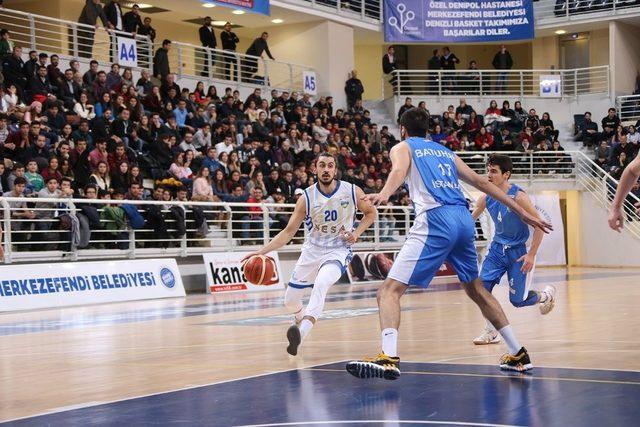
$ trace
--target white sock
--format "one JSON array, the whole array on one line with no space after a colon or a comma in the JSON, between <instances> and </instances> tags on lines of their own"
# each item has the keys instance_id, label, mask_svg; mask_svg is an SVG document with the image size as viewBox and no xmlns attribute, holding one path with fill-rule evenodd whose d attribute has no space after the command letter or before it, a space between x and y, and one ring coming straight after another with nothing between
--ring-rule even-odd
<instances>
[{"instance_id":1,"label":"white sock","mask_svg":"<svg viewBox=\"0 0 640 427\"><path fill-rule=\"evenodd\" d=\"M495 327L493 325L490 321L485 319L486 321L486 329L490 331L496 331Z\"/></svg>"},{"instance_id":2,"label":"white sock","mask_svg":"<svg viewBox=\"0 0 640 427\"><path fill-rule=\"evenodd\" d=\"M304 340L310 331L313 326L313 322L307 319L303 319L299 327L300 332L301 334L301 338Z\"/></svg>"},{"instance_id":3,"label":"white sock","mask_svg":"<svg viewBox=\"0 0 640 427\"><path fill-rule=\"evenodd\" d=\"M387 328L382 331L381 335L382 339L382 351L388 356L393 357L397 357L397 346L398 330L391 328Z\"/></svg>"},{"instance_id":4,"label":"white sock","mask_svg":"<svg viewBox=\"0 0 640 427\"><path fill-rule=\"evenodd\" d=\"M512 355L516 355L521 347L512 330L509 324L498 331L504 340L508 347L509 353Z\"/></svg>"}]
</instances>

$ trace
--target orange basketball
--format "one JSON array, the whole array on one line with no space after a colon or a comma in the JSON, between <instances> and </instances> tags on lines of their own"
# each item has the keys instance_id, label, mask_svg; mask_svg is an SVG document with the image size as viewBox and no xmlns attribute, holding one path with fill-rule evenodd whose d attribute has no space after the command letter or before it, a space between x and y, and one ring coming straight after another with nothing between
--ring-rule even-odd
<instances>
[{"instance_id":1,"label":"orange basketball","mask_svg":"<svg viewBox=\"0 0 640 427\"><path fill-rule=\"evenodd\" d=\"M255 255L247 260L243 267L243 272L247 281L255 285L261 285L268 286L277 283L276 271L275 263L273 259L264 255Z\"/></svg>"}]
</instances>

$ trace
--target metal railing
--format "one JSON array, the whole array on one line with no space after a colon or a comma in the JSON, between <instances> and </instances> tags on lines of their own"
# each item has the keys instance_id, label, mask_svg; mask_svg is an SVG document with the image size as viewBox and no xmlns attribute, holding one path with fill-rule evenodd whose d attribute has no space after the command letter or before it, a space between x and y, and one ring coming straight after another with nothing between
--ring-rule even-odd
<instances>
[{"instance_id":1,"label":"metal railing","mask_svg":"<svg viewBox=\"0 0 640 427\"><path fill-rule=\"evenodd\" d=\"M557 94L554 98L564 98L592 94L602 94L608 97L610 85L609 81L610 75L609 66L598 66L595 67L561 70L411 70L395 70L392 77L395 79L394 94L400 96L438 96L461 95L475 96L494 95L510 95L523 97L541 97L540 90L541 81L550 82L556 91L555 82L557 82Z\"/></svg>"},{"instance_id":2,"label":"metal railing","mask_svg":"<svg viewBox=\"0 0 640 427\"><path fill-rule=\"evenodd\" d=\"M28 49L58 54L64 60L76 59L87 64L93 58L102 64L117 62L117 37L133 38L132 34L72 22L10 9L0 9L0 20L2 27L10 31L12 39L16 45ZM267 60L257 57L240 53L207 48L174 41L169 56L171 72L178 74L180 78L189 78L193 80L224 80L240 84L265 86L282 90L294 91L303 91L303 71L314 71L312 67L288 62ZM153 67L153 58L160 45L157 41L154 45L147 36L135 35L139 66L130 68L139 71L145 69L151 71Z\"/></svg>"},{"instance_id":3,"label":"metal railing","mask_svg":"<svg viewBox=\"0 0 640 427\"><path fill-rule=\"evenodd\" d=\"M282 0L283 2L297 5L301 4L312 9L334 13L349 18L367 22L378 23L382 20L382 0Z\"/></svg>"},{"instance_id":4,"label":"metal railing","mask_svg":"<svg viewBox=\"0 0 640 427\"><path fill-rule=\"evenodd\" d=\"M640 1L636 0L542 0L538 1L534 1L534 12L537 23L543 23L548 20L556 23L561 20L578 20L596 17L609 16L631 12L636 12L640 12L637 8L640 6Z\"/></svg>"},{"instance_id":5,"label":"metal railing","mask_svg":"<svg viewBox=\"0 0 640 427\"><path fill-rule=\"evenodd\" d=\"M74 260L163 256L190 256L212 251L234 251L254 249L266 243L285 227L296 205L290 204L268 204L189 202L162 202L152 201L65 199L26 197L0 197L5 263L57 259ZM404 241L413 220L413 209L406 206L385 206L380 208L378 218L353 247L358 250L399 249ZM133 205L146 220L144 228L133 229L125 222L114 220L108 213L124 204ZM297 235L281 251L300 251L306 231L302 225ZM89 224L88 226L68 229L70 217L78 219L80 224ZM160 214L163 226L158 227L158 222L149 218L157 218ZM96 215L100 218L99 223L90 222Z\"/></svg>"},{"instance_id":6,"label":"metal railing","mask_svg":"<svg viewBox=\"0 0 640 427\"><path fill-rule=\"evenodd\" d=\"M2 22L2 28L9 30L15 45L31 50L53 53L65 58L94 59L102 63L114 62L117 57L117 37L123 37L134 38L132 34L114 30L109 30L69 21L3 8L0 12L0 22ZM135 35L138 54L138 69L152 69L153 48L150 39L146 36Z\"/></svg>"},{"instance_id":7,"label":"metal railing","mask_svg":"<svg viewBox=\"0 0 640 427\"><path fill-rule=\"evenodd\" d=\"M575 170L576 159L580 157L582 153L577 151L555 151L548 150L544 151L527 152L511 151L503 151L499 152L487 151L479 151L457 152L456 154L473 170L480 175L485 174L488 160L491 155L495 153L508 155L513 162L512 179L516 181L541 182L575 181L576 177Z\"/></svg>"},{"instance_id":8,"label":"metal railing","mask_svg":"<svg viewBox=\"0 0 640 427\"><path fill-rule=\"evenodd\" d=\"M285 227L296 205L264 203L259 204L231 203L75 199L24 197L0 197L0 219L3 231L2 246L5 252L4 263L36 261L155 257L160 256L191 256L213 251L231 251L252 250L266 243ZM604 208L609 208L618 182L580 151L562 152L544 151L540 152L499 152L511 156L514 164L512 179L518 181L557 183L571 183L590 192ZM402 246L413 222L413 210L411 206L379 206L377 219L354 246L355 250L397 250ZM458 152L459 156L476 172L485 174L487 158L494 152ZM632 206L640 200L631 194L625 203L625 211L632 221L626 227L635 237L640 238L640 220ZM123 204L133 205L146 220L142 228L132 229L122 211L119 220L117 215ZM492 234L490 222L485 214L476 223L476 238L478 246L482 246ZM298 233L281 251L300 251L306 232L302 225ZM472 204L474 198L466 193Z\"/></svg>"},{"instance_id":9,"label":"metal railing","mask_svg":"<svg viewBox=\"0 0 640 427\"><path fill-rule=\"evenodd\" d=\"M590 193L603 208L609 210L612 204L618 184L618 180L613 177L585 155L576 156L575 171L577 181L583 189ZM623 203L623 209L626 215L626 222L624 228L625 232L629 232L636 238L640 239L640 217L636 212L635 204L640 203L640 200L637 195L640 195L640 190L636 189L629 194Z\"/></svg>"},{"instance_id":10,"label":"metal railing","mask_svg":"<svg viewBox=\"0 0 640 427\"><path fill-rule=\"evenodd\" d=\"M173 42L169 55L170 69L181 78L188 77L199 79L216 79L252 85L261 85L281 90L296 91L303 91L303 71L313 71L313 67L287 62L275 61L241 53L207 48L186 43Z\"/></svg>"},{"instance_id":11,"label":"metal railing","mask_svg":"<svg viewBox=\"0 0 640 427\"><path fill-rule=\"evenodd\" d=\"M620 96L616 97L616 107L618 116L622 122L633 122L633 124L640 120L640 95L631 95L627 96Z\"/></svg>"}]
</instances>

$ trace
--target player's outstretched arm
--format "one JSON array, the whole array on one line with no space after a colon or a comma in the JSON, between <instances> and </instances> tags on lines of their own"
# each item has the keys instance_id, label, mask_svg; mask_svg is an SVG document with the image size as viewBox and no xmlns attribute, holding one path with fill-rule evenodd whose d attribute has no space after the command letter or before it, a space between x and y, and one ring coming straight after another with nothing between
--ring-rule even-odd
<instances>
[{"instance_id":1,"label":"player's outstretched arm","mask_svg":"<svg viewBox=\"0 0 640 427\"><path fill-rule=\"evenodd\" d=\"M390 154L390 158L392 162L392 169L382 190L377 194L371 194L363 196L367 199L375 206L377 206L388 201L388 200L403 183L409 171L411 164L411 156L408 144L404 140L391 149Z\"/></svg>"},{"instance_id":2,"label":"player's outstretched arm","mask_svg":"<svg viewBox=\"0 0 640 427\"><path fill-rule=\"evenodd\" d=\"M266 245L259 250L245 256L242 261L243 262L251 257L255 255L265 255L280 248L288 243L293 238L300 228L306 214L306 196L301 196L297 201L293 212L286 227L280 232Z\"/></svg>"},{"instance_id":3,"label":"player's outstretched arm","mask_svg":"<svg viewBox=\"0 0 640 427\"><path fill-rule=\"evenodd\" d=\"M460 178L465 182L469 184L500 202L509 208L514 212L526 223L536 228L540 228L543 232L547 233L552 229L552 225L542 220L538 217L533 216L524 209L499 188L490 182L488 179L477 174L458 157L456 156L456 166Z\"/></svg>"},{"instance_id":4,"label":"player's outstretched arm","mask_svg":"<svg viewBox=\"0 0 640 427\"><path fill-rule=\"evenodd\" d=\"M484 194L477 199L475 207L472 213L472 215L474 220L477 220L485 209L486 207L486 195Z\"/></svg>"},{"instance_id":5,"label":"player's outstretched arm","mask_svg":"<svg viewBox=\"0 0 640 427\"><path fill-rule=\"evenodd\" d=\"M525 273L529 273L535 265L535 258L543 238L544 234L542 230L538 228L535 228L533 234L532 242L528 252L517 260L518 262L522 261L523 263L521 270ZM539 215L535 207L528 197L523 191L519 191L516 197L516 202L531 215L539 219Z\"/></svg>"},{"instance_id":6,"label":"player's outstretched arm","mask_svg":"<svg viewBox=\"0 0 640 427\"><path fill-rule=\"evenodd\" d=\"M624 171L620 179L612 206L611 207L608 221L610 228L621 233L624 223L625 216L622 207L624 201L634 185L638 180L640 176L640 156L636 156L634 160L630 163Z\"/></svg>"},{"instance_id":7,"label":"player's outstretched arm","mask_svg":"<svg viewBox=\"0 0 640 427\"><path fill-rule=\"evenodd\" d=\"M357 202L357 207L364 215L355 231L351 232L348 231L344 233L344 238L348 244L352 244L356 243L363 232L367 230L374 222L378 212L376 208L366 199L363 191L357 186L355 186L355 194Z\"/></svg>"}]
</instances>

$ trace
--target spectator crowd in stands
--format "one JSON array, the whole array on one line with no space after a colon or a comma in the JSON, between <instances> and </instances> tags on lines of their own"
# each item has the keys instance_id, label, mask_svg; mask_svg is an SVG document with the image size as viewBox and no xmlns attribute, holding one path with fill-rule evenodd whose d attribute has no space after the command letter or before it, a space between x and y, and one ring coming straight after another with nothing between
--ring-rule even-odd
<instances>
[{"instance_id":1,"label":"spectator crowd in stands","mask_svg":"<svg viewBox=\"0 0 640 427\"><path fill-rule=\"evenodd\" d=\"M430 113L430 138L459 153L470 152L474 153L492 151L519 152L529 155L533 154L534 163L533 172L542 174L553 173L569 173L571 168L571 160L558 140L559 134L548 112L544 112L540 117L535 109L524 110L520 101L515 101L513 109L508 100L504 100L500 109L495 100L491 100L483 115L479 113L461 97L458 106L451 105L441 114ZM406 98L398 113L398 120L403 113L413 107L428 110L424 100L414 107L411 98ZM514 160L515 172L522 172L522 167L526 167L524 173L529 173L529 157L524 156L520 158L516 156ZM460 154L467 159L470 155Z\"/></svg>"}]
</instances>

